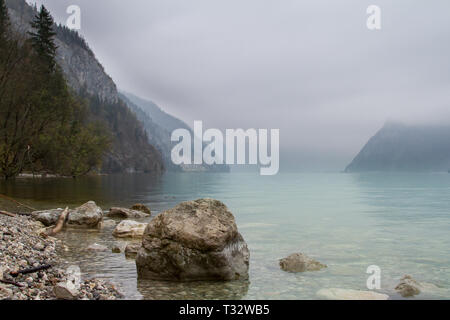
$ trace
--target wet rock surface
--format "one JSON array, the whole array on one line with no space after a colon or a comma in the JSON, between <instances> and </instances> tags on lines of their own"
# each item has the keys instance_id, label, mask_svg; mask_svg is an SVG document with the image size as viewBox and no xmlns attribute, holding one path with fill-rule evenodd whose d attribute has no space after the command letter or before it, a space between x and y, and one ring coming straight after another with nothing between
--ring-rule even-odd
<instances>
[{"instance_id":1,"label":"wet rock surface","mask_svg":"<svg viewBox=\"0 0 450 320\"><path fill-rule=\"evenodd\" d=\"M304 254L300 253L294 253L283 259L279 261L280 268L285 271L295 273L299 272L314 271L318 271L322 269L327 267L326 265L319 262L311 258Z\"/></svg>"},{"instance_id":2,"label":"wet rock surface","mask_svg":"<svg viewBox=\"0 0 450 320\"><path fill-rule=\"evenodd\" d=\"M151 209L144 205L145 204L137 203L139 204L135 204L129 209L139 211L145 213L149 215L151 215Z\"/></svg>"},{"instance_id":3,"label":"wet rock surface","mask_svg":"<svg viewBox=\"0 0 450 320\"><path fill-rule=\"evenodd\" d=\"M401 278L400 282L395 288L395 289L401 296L406 298L415 296L420 294L421 292L421 284L414 279L409 275L406 275Z\"/></svg>"},{"instance_id":4,"label":"wet rock surface","mask_svg":"<svg viewBox=\"0 0 450 320\"><path fill-rule=\"evenodd\" d=\"M51 237L43 238L36 234L40 226L29 217L11 217L0 215L0 278L10 284L0 283L0 299L27 300L54 299L63 298L63 295L68 294L65 298L70 298L68 293L61 288L72 280L71 275L63 261L57 255L57 250L63 250L64 246L61 241ZM121 293L110 283L97 279L85 279L81 277L76 292L72 289L73 299L117 299L122 297ZM32 268L36 268L49 265L48 269L22 274L17 272Z\"/></svg>"},{"instance_id":5,"label":"wet rock surface","mask_svg":"<svg viewBox=\"0 0 450 320\"><path fill-rule=\"evenodd\" d=\"M246 243L237 228L233 215L222 202L211 199L201 199L194 201L184 202L160 214L150 222L145 230L141 247L136 258L136 263L139 279L183 281L206 280L243 280L248 279L249 258L250 254Z\"/></svg>"},{"instance_id":6,"label":"wet rock surface","mask_svg":"<svg viewBox=\"0 0 450 320\"><path fill-rule=\"evenodd\" d=\"M69 210L69 214L67 220L67 225L72 226L77 226L93 228L98 226L101 222L103 217L103 213L101 208L97 206L94 201L90 201L72 210ZM33 212L32 215L36 220L41 222L46 226L55 225L60 215L64 210L60 208L58 209L53 209Z\"/></svg>"},{"instance_id":7,"label":"wet rock surface","mask_svg":"<svg viewBox=\"0 0 450 320\"><path fill-rule=\"evenodd\" d=\"M116 207L112 207L106 215L107 217L120 218L128 219L133 218L144 218L149 216L150 215L141 211L124 208Z\"/></svg>"},{"instance_id":8,"label":"wet rock surface","mask_svg":"<svg viewBox=\"0 0 450 320\"><path fill-rule=\"evenodd\" d=\"M131 220L124 220L118 224L114 230L113 233L114 236L120 238L140 238L142 237L147 226L147 223L141 223Z\"/></svg>"}]
</instances>

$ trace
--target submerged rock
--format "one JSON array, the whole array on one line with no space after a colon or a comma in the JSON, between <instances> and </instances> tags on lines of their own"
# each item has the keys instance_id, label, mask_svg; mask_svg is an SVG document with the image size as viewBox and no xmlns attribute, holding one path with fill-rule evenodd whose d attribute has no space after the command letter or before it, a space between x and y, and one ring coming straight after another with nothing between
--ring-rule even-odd
<instances>
[{"instance_id":1,"label":"submerged rock","mask_svg":"<svg viewBox=\"0 0 450 320\"><path fill-rule=\"evenodd\" d=\"M101 229L110 228L114 228L116 225L117 224L116 221L109 219L105 219L101 221L98 226L100 230Z\"/></svg>"},{"instance_id":2,"label":"submerged rock","mask_svg":"<svg viewBox=\"0 0 450 320\"><path fill-rule=\"evenodd\" d=\"M91 245L87 248L87 250L92 251L99 251L97 252L103 251L107 251L108 249L107 247L96 243L95 243Z\"/></svg>"},{"instance_id":3,"label":"submerged rock","mask_svg":"<svg viewBox=\"0 0 450 320\"><path fill-rule=\"evenodd\" d=\"M69 214L67 220L67 225L76 226L95 227L101 222L103 217L103 213L100 207L98 207L94 201L90 201L75 209L69 210ZM55 225L60 215L64 210L59 208L60 209L53 209L49 210L37 211L33 212L32 215L34 219L42 223L46 226Z\"/></svg>"},{"instance_id":4,"label":"submerged rock","mask_svg":"<svg viewBox=\"0 0 450 320\"><path fill-rule=\"evenodd\" d=\"M152 220L146 228L141 247L136 258L138 276L143 279L186 281L199 280L237 280L248 279L249 257L249 251L246 243L237 228L233 215L222 202L211 199L201 199L195 201L183 202L173 208L162 213Z\"/></svg>"},{"instance_id":5,"label":"submerged rock","mask_svg":"<svg viewBox=\"0 0 450 320\"><path fill-rule=\"evenodd\" d=\"M147 227L147 223L141 223L131 220L122 220L116 227L113 232L114 237L125 238L139 238L143 236L145 228Z\"/></svg>"},{"instance_id":6,"label":"submerged rock","mask_svg":"<svg viewBox=\"0 0 450 320\"><path fill-rule=\"evenodd\" d=\"M285 258L280 260L279 264L282 270L295 273L299 272L312 271L318 271L322 269L327 267L326 265L319 262L311 258L304 254L300 253L294 253Z\"/></svg>"},{"instance_id":7,"label":"submerged rock","mask_svg":"<svg viewBox=\"0 0 450 320\"><path fill-rule=\"evenodd\" d=\"M140 204L135 204L129 209L139 211L145 213L149 215L151 215L151 211L148 207L143 204L142 204L138 203Z\"/></svg>"},{"instance_id":8,"label":"submerged rock","mask_svg":"<svg viewBox=\"0 0 450 320\"><path fill-rule=\"evenodd\" d=\"M112 253L120 253L122 252L122 248L120 246L116 245L114 245L111 250L112 250Z\"/></svg>"},{"instance_id":9,"label":"submerged rock","mask_svg":"<svg viewBox=\"0 0 450 320\"><path fill-rule=\"evenodd\" d=\"M128 219L131 218L144 218L149 216L145 213L140 211L129 209L117 207L112 207L114 208L110 208L109 213L106 214L107 217L115 217Z\"/></svg>"},{"instance_id":10,"label":"submerged rock","mask_svg":"<svg viewBox=\"0 0 450 320\"><path fill-rule=\"evenodd\" d=\"M388 295L375 292L371 291L366 291L347 289L331 288L326 289L322 289L317 292L317 296L322 299L333 300L388 300L389 296Z\"/></svg>"},{"instance_id":11,"label":"submerged rock","mask_svg":"<svg viewBox=\"0 0 450 320\"><path fill-rule=\"evenodd\" d=\"M421 285L409 275L406 275L401 278L400 282L395 288L395 289L401 296L406 297L412 297L421 293Z\"/></svg>"},{"instance_id":12,"label":"submerged rock","mask_svg":"<svg viewBox=\"0 0 450 320\"><path fill-rule=\"evenodd\" d=\"M135 258L138 252L142 245L141 243L129 243L125 248L125 254L126 258Z\"/></svg>"}]
</instances>

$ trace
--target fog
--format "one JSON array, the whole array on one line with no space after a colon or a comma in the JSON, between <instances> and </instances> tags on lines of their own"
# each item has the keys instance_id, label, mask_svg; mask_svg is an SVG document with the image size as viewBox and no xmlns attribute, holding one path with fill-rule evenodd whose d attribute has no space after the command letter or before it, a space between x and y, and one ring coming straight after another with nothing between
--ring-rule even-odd
<instances>
[{"instance_id":1,"label":"fog","mask_svg":"<svg viewBox=\"0 0 450 320\"><path fill-rule=\"evenodd\" d=\"M68 16L65 9L70 5L80 5L82 16L80 31L119 88L152 100L165 110L192 125L194 120L202 120L207 128L280 128L281 166L293 164L302 169L339 170L346 166L370 137L388 120L415 123L448 121L450 114L450 2L446 0L425 1L391 0L307 0L239 0L44 0L35 2L45 4L58 22L65 22ZM366 8L373 3L381 8L381 30L368 30Z\"/></svg>"}]
</instances>

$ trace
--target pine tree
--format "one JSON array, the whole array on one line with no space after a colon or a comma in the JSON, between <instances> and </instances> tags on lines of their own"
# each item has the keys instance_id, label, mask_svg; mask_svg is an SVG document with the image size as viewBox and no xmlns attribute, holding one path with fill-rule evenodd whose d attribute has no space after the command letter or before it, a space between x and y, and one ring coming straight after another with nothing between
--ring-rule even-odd
<instances>
[{"instance_id":1,"label":"pine tree","mask_svg":"<svg viewBox=\"0 0 450 320\"><path fill-rule=\"evenodd\" d=\"M9 30L10 23L8 14L8 10L5 3L5 0L0 0L0 41L4 41L7 37L7 34Z\"/></svg>"},{"instance_id":2,"label":"pine tree","mask_svg":"<svg viewBox=\"0 0 450 320\"><path fill-rule=\"evenodd\" d=\"M34 20L31 24L32 28L36 30L36 32L30 32L31 39L33 47L38 54L47 62L50 69L54 70L56 63L56 53L57 47L54 40L56 33L53 29L54 21L51 15L44 5L42 5L39 11Z\"/></svg>"}]
</instances>

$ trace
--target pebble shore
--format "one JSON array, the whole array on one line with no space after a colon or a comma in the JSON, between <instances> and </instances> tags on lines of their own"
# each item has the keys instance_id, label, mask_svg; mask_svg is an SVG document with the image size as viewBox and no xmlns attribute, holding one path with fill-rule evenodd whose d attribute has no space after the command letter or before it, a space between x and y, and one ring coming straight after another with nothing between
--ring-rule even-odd
<instances>
[{"instance_id":1,"label":"pebble shore","mask_svg":"<svg viewBox=\"0 0 450 320\"><path fill-rule=\"evenodd\" d=\"M11 217L0 214L0 299L25 300L46 300L65 299L88 300L115 300L123 297L117 288L111 283L98 279L80 279L79 282L75 281L70 282L75 284L71 290L63 290L73 277L66 271L68 266L60 259L57 253L64 245L60 240L50 237L44 238L38 235L38 231L43 227L41 223L35 221L28 217L23 216ZM19 271L43 266L51 266L47 269L24 274L14 274Z\"/></svg>"}]
</instances>

